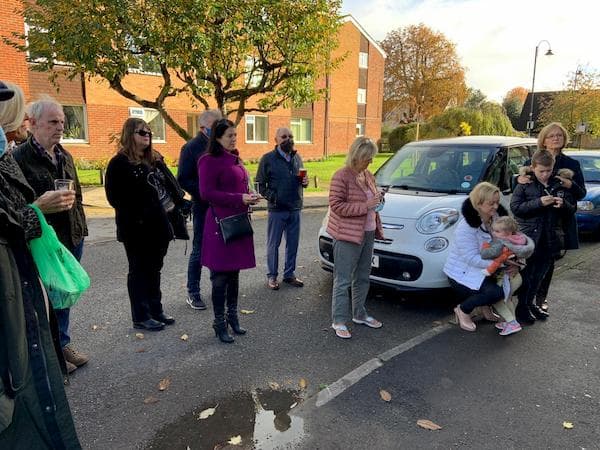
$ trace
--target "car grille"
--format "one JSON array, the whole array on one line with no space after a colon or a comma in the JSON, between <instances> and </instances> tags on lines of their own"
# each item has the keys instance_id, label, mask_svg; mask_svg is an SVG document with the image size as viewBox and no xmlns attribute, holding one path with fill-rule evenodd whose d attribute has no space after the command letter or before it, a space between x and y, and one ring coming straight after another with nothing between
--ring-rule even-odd
<instances>
[{"instance_id":1,"label":"car grille","mask_svg":"<svg viewBox=\"0 0 600 450\"><path fill-rule=\"evenodd\" d=\"M406 255L375 249L373 253L379 257L379 268L372 268L371 275L377 277L393 280L406 281L415 281L421 276L423 269L423 262L418 258L410 255ZM319 250L323 258L334 264L333 251L333 241L325 237L319 237Z\"/></svg>"}]
</instances>

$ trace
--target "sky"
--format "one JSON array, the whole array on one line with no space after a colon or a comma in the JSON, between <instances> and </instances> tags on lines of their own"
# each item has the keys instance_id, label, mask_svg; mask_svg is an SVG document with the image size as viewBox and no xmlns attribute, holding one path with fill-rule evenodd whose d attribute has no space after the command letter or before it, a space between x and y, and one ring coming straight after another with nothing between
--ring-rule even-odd
<instances>
[{"instance_id":1,"label":"sky","mask_svg":"<svg viewBox=\"0 0 600 450\"><path fill-rule=\"evenodd\" d=\"M410 25L424 24L433 30L442 33L456 45L456 51L466 72L467 87L479 89L491 100L500 102L509 90L520 85L531 91L535 50L539 43L535 83L535 92L563 89L569 78L578 69L600 71L600 57L598 27L600 4L597 0L494 0L343 0L342 13L351 14L376 41L382 41L388 32ZM550 43L554 56L545 56L549 45L543 39Z\"/></svg>"}]
</instances>

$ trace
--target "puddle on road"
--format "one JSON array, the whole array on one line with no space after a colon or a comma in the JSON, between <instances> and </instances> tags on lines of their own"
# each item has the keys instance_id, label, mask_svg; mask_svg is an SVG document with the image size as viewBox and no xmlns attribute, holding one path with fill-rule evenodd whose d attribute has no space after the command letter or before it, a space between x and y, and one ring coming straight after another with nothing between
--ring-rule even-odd
<instances>
[{"instance_id":1,"label":"puddle on road","mask_svg":"<svg viewBox=\"0 0 600 450\"><path fill-rule=\"evenodd\" d=\"M302 400L297 391L285 390L257 390L250 393L245 392L237 393L230 397L206 404L190 413L179 418L176 422L166 425L157 432L146 448L158 450L199 450L230 449L244 450L257 449L263 450L292 448L301 441L305 434L303 419L288 414L293 406ZM199 413L208 408L214 408L216 404L216 409L213 415L205 419L199 419ZM228 444L229 439L237 436L241 436L241 445Z\"/></svg>"}]
</instances>

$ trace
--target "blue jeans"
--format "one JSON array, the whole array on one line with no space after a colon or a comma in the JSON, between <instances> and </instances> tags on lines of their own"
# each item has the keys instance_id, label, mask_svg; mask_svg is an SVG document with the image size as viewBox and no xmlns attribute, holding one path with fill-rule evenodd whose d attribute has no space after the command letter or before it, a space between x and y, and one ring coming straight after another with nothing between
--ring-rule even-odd
<instances>
[{"instance_id":1,"label":"blue jeans","mask_svg":"<svg viewBox=\"0 0 600 450\"><path fill-rule=\"evenodd\" d=\"M193 207L193 238L192 249L188 263L187 286L188 295L193 295L200 294L200 290L201 272L202 268L201 264L202 248L202 240L206 214L207 210L206 206L194 200Z\"/></svg>"},{"instance_id":2,"label":"blue jeans","mask_svg":"<svg viewBox=\"0 0 600 450\"><path fill-rule=\"evenodd\" d=\"M277 278L278 274L279 248L284 232L286 241L285 256L285 262L283 276L285 278L291 278L295 276L296 260L300 234L300 210L292 211L269 211L268 215L267 234L267 278Z\"/></svg>"},{"instance_id":3,"label":"blue jeans","mask_svg":"<svg viewBox=\"0 0 600 450\"><path fill-rule=\"evenodd\" d=\"M69 325L70 321L70 307L65 309L56 309L54 310L58 325L59 333L60 344L63 349L66 346L70 343ZM80 243L74 247L69 249L74 256L79 262L81 260L83 252L84 240L82 239Z\"/></svg>"}]
</instances>

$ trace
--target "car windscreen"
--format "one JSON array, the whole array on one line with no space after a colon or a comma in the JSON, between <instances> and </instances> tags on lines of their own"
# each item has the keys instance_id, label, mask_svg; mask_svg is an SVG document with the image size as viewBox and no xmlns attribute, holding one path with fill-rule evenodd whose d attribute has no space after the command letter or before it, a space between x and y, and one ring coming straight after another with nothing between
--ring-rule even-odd
<instances>
[{"instance_id":1,"label":"car windscreen","mask_svg":"<svg viewBox=\"0 0 600 450\"><path fill-rule=\"evenodd\" d=\"M570 154L570 156L579 162L582 170L585 182L590 183L600 183L600 155L596 156L583 156L577 155L577 156Z\"/></svg>"},{"instance_id":2,"label":"car windscreen","mask_svg":"<svg viewBox=\"0 0 600 450\"><path fill-rule=\"evenodd\" d=\"M378 185L394 187L400 189L447 193L468 193L477 182L482 178L489 156L496 149L489 147L459 146L460 145L409 144L401 149L377 171L375 175Z\"/></svg>"}]
</instances>

